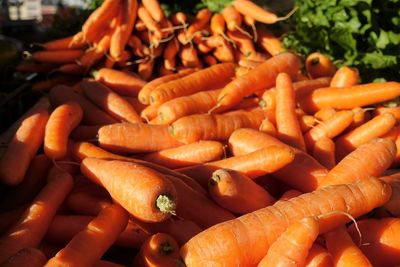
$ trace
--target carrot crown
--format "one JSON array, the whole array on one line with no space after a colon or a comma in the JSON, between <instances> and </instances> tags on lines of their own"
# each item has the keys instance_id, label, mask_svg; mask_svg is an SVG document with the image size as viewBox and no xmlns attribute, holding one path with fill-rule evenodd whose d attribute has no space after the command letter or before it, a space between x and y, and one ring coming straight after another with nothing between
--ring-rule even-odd
<instances>
[{"instance_id":1,"label":"carrot crown","mask_svg":"<svg viewBox=\"0 0 400 267\"><path fill-rule=\"evenodd\" d=\"M156 201L156 208L159 210L163 213L169 213L175 215L176 213L176 203L167 195L159 195Z\"/></svg>"}]
</instances>

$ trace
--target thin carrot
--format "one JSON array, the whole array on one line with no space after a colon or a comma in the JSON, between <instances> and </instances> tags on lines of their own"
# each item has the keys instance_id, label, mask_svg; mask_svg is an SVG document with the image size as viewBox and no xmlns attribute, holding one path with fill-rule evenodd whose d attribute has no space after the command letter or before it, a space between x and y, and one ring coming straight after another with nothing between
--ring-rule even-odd
<instances>
[{"instance_id":1,"label":"thin carrot","mask_svg":"<svg viewBox=\"0 0 400 267\"><path fill-rule=\"evenodd\" d=\"M343 88L353 86L359 84L360 80L359 72L358 69L345 66L343 66L338 69L333 76L331 81L330 86L331 87Z\"/></svg>"},{"instance_id":2,"label":"thin carrot","mask_svg":"<svg viewBox=\"0 0 400 267\"><path fill-rule=\"evenodd\" d=\"M391 165L396 153L396 147L394 142L391 139L375 138L359 147L340 161L327 175L320 183L319 187L336 184L348 183L360 179L364 179L370 176L379 176Z\"/></svg>"},{"instance_id":3,"label":"thin carrot","mask_svg":"<svg viewBox=\"0 0 400 267\"><path fill-rule=\"evenodd\" d=\"M96 218L91 221L86 227L85 229L80 232L69 242L67 246L57 253L54 257L49 260L45 266L58 266L62 265L83 266L90 266L97 262L117 238L126 226L128 221L128 213L117 204L113 204L103 209Z\"/></svg>"},{"instance_id":4,"label":"thin carrot","mask_svg":"<svg viewBox=\"0 0 400 267\"><path fill-rule=\"evenodd\" d=\"M246 58L251 58L256 52L254 45L250 37L237 30L233 31L228 31L228 37L236 43L242 55Z\"/></svg>"},{"instance_id":5,"label":"thin carrot","mask_svg":"<svg viewBox=\"0 0 400 267\"><path fill-rule=\"evenodd\" d=\"M290 224L305 217L323 215L334 211L347 213L356 218L383 204L390 197L391 191L390 187L376 178L370 177L351 184L333 186L307 193L288 201L279 201L273 205L226 222L221 223L202 232L191 239L180 249L180 254L187 266L204 266L209 262L226 266L255 266L268 251L269 247ZM324 233L348 222L350 218L338 215L334 220L325 220L325 223L320 224L320 233ZM219 244L223 242L217 249L209 244ZM308 204L308 209L304 209L304 203ZM243 249L245 247L251 247L251 250Z\"/></svg>"},{"instance_id":6,"label":"thin carrot","mask_svg":"<svg viewBox=\"0 0 400 267\"><path fill-rule=\"evenodd\" d=\"M140 18L146 26L147 30L149 31L151 35L153 35L158 39L156 40L161 40L162 36L160 25L156 23L156 22L152 17L149 11L141 4L138 8L137 13L138 18ZM155 43L154 46L158 46L158 43Z\"/></svg>"},{"instance_id":7,"label":"thin carrot","mask_svg":"<svg viewBox=\"0 0 400 267\"><path fill-rule=\"evenodd\" d=\"M214 65L218 63L216 58L212 55L208 54L210 55L207 55L202 58L204 63L206 66L210 66Z\"/></svg>"},{"instance_id":8,"label":"thin carrot","mask_svg":"<svg viewBox=\"0 0 400 267\"><path fill-rule=\"evenodd\" d=\"M212 14L212 13L209 9L205 8L203 8L197 12L195 20L188 28L186 32L186 39L190 41L194 36L196 34L201 30L203 29L206 24L210 21Z\"/></svg>"},{"instance_id":9,"label":"thin carrot","mask_svg":"<svg viewBox=\"0 0 400 267\"><path fill-rule=\"evenodd\" d=\"M83 55L84 51L80 50L76 49L78 50L70 50L48 51L40 51L34 52L31 54L26 54L27 58L36 61L46 63L64 64L68 63L72 63L76 60Z\"/></svg>"},{"instance_id":10,"label":"thin carrot","mask_svg":"<svg viewBox=\"0 0 400 267\"><path fill-rule=\"evenodd\" d=\"M280 39L277 37L269 30L265 27L257 25L257 29L256 32L258 37L257 40L257 44L261 47L267 52L273 56L277 55L280 53L284 52L285 50L282 45Z\"/></svg>"},{"instance_id":11,"label":"thin carrot","mask_svg":"<svg viewBox=\"0 0 400 267\"><path fill-rule=\"evenodd\" d=\"M56 212L73 185L72 177L68 173L63 173L52 180L44 187L36 197L33 202L20 219L0 240L0 262L2 262L12 255L16 253L20 250L26 247L37 247L40 243L46 232Z\"/></svg>"},{"instance_id":12,"label":"thin carrot","mask_svg":"<svg viewBox=\"0 0 400 267\"><path fill-rule=\"evenodd\" d=\"M64 158L67 154L67 150L68 138L71 132L80 122L83 116L83 111L79 104L75 102L69 102L59 106L52 112L46 125L45 133L44 138L44 149L45 153L49 158L57 160Z\"/></svg>"},{"instance_id":13,"label":"thin carrot","mask_svg":"<svg viewBox=\"0 0 400 267\"><path fill-rule=\"evenodd\" d=\"M274 203L275 199L264 189L249 178L242 174L232 170L220 169L213 172L209 181L208 190L211 197L217 204L236 214L245 214L268 206Z\"/></svg>"},{"instance_id":14,"label":"thin carrot","mask_svg":"<svg viewBox=\"0 0 400 267\"><path fill-rule=\"evenodd\" d=\"M110 33L106 33L108 34L103 35L97 45L93 47L86 50L84 54L76 60L76 63L84 69L86 74L89 71L92 66L100 62L107 52L109 50L111 38Z\"/></svg>"},{"instance_id":15,"label":"thin carrot","mask_svg":"<svg viewBox=\"0 0 400 267\"><path fill-rule=\"evenodd\" d=\"M167 43L166 47L163 53L164 61L164 67L168 70L174 70L176 67L176 55L178 54L180 47L179 43L175 37L174 39L173 39Z\"/></svg>"},{"instance_id":16,"label":"thin carrot","mask_svg":"<svg viewBox=\"0 0 400 267\"><path fill-rule=\"evenodd\" d=\"M279 17L274 13L270 11L264 9L251 1L245 0L236 0L232 2L232 4L238 12L239 12L244 15L249 16L260 22L267 24L273 24L279 21L287 19L290 14L292 13L290 13L284 17Z\"/></svg>"},{"instance_id":17,"label":"thin carrot","mask_svg":"<svg viewBox=\"0 0 400 267\"><path fill-rule=\"evenodd\" d=\"M317 217L306 217L289 225L287 229L272 243L267 253L258 264L257 267L278 266L288 266L286 267L304 266L308 253L317 237L319 234L319 221Z\"/></svg>"},{"instance_id":18,"label":"thin carrot","mask_svg":"<svg viewBox=\"0 0 400 267\"><path fill-rule=\"evenodd\" d=\"M319 52L316 52L309 54L306 59L305 64L307 72L310 77L310 78L329 77L333 77L336 72L336 68L327 55L323 54Z\"/></svg>"},{"instance_id":19,"label":"thin carrot","mask_svg":"<svg viewBox=\"0 0 400 267\"><path fill-rule=\"evenodd\" d=\"M226 63L231 62L235 62L236 60L235 61L234 49L231 44L227 43L223 43L222 45L216 47L215 51L214 49L213 55L218 59L218 61Z\"/></svg>"},{"instance_id":20,"label":"thin carrot","mask_svg":"<svg viewBox=\"0 0 400 267\"><path fill-rule=\"evenodd\" d=\"M23 179L31 161L34 157L42 144L45 133L46 124L49 118L49 114L47 110L41 109L34 112L22 120L18 128L12 138L4 154L0 160L0 181L9 185L18 185Z\"/></svg>"},{"instance_id":21,"label":"thin carrot","mask_svg":"<svg viewBox=\"0 0 400 267\"><path fill-rule=\"evenodd\" d=\"M13 255L4 262L0 263L2 267L18 267L23 266L36 267L40 267L44 266L47 260L45 256L41 250L35 248L29 247L27 247L22 249L15 254Z\"/></svg>"},{"instance_id":22,"label":"thin carrot","mask_svg":"<svg viewBox=\"0 0 400 267\"><path fill-rule=\"evenodd\" d=\"M126 210L137 218L144 221L151 222L157 222L165 220L175 211L177 204L176 190L173 185L161 174L147 167L131 162L127 162L115 160L107 160L92 158L85 158L81 164L81 170L83 174L93 181L99 183L107 189L113 199L122 205ZM117 175L120 179L114 179Z\"/></svg>"},{"instance_id":23,"label":"thin carrot","mask_svg":"<svg viewBox=\"0 0 400 267\"><path fill-rule=\"evenodd\" d=\"M241 28L243 19L242 20L242 15L232 6L227 6L221 11L221 15L222 14L227 26L227 28L229 31L233 31L238 30L243 32L245 31Z\"/></svg>"},{"instance_id":24,"label":"thin carrot","mask_svg":"<svg viewBox=\"0 0 400 267\"><path fill-rule=\"evenodd\" d=\"M335 155L335 143L330 138L326 137L322 137L315 142L312 155L316 160L329 170L333 168L336 164Z\"/></svg>"},{"instance_id":25,"label":"thin carrot","mask_svg":"<svg viewBox=\"0 0 400 267\"><path fill-rule=\"evenodd\" d=\"M77 75L81 75L84 73L84 69L79 65L76 63L68 63L70 64L65 64L57 68L56 70L61 73L66 74Z\"/></svg>"},{"instance_id":26,"label":"thin carrot","mask_svg":"<svg viewBox=\"0 0 400 267\"><path fill-rule=\"evenodd\" d=\"M150 52L148 48L149 47L144 46L141 40L135 35L131 35L128 41L127 45L131 47L132 49L133 54L138 57L145 57L147 54L148 56Z\"/></svg>"}]
</instances>

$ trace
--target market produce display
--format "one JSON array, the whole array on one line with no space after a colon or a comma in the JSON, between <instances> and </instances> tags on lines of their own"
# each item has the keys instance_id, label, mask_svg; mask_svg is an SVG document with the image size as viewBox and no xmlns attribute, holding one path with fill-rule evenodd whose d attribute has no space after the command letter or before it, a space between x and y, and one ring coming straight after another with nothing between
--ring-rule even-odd
<instances>
[{"instance_id":1,"label":"market produce display","mask_svg":"<svg viewBox=\"0 0 400 267\"><path fill-rule=\"evenodd\" d=\"M194 16L181 12L166 14L157 0L106 0L88 17L79 34L41 44L39 50L25 51L25 60L17 69L22 72L42 72L49 75L49 79L36 83L32 89L43 94L40 100L1 136L0 165L0 181L5 193L0 199L0 266L85 266L383 266L400 266L400 174L397 169L400 165L400 108L396 105L400 92L400 83L393 80L370 82L362 80L364 69L353 66L336 66L330 55L313 49L304 58L282 46L281 40L263 26L288 19L296 9L281 17L248 0L235 0L216 8L201 8Z\"/></svg>"}]
</instances>

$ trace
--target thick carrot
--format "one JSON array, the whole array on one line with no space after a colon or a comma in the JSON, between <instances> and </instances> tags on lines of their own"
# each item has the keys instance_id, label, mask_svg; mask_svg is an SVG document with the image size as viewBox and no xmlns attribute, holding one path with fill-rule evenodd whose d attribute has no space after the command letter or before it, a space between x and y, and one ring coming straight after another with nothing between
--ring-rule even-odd
<instances>
[{"instance_id":1,"label":"thick carrot","mask_svg":"<svg viewBox=\"0 0 400 267\"><path fill-rule=\"evenodd\" d=\"M92 158L85 158L81 164L81 170L84 175L93 181L99 183L107 189L113 199L119 203L130 213L140 220L151 222L157 222L165 220L175 211L177 203L176 191L173 185L161 174L147 167L131 162L127 162L115 160L107 160ZM115 179L116 175L120 179Z\"/></svg>"},{"instance_id":2,"label":"thick carrot","mask_svg":"<svg viewBox=\"0 0 400 267\"><path fill-rule=\"evenodd\" d=\"M224 109L231 107L241 101L241 99L250 94L266 88L272 87L275 83L276 77L279 73L284 72L288 73L290 76L294 76L298 72L300 65L299 57L291 53L283 53L275 56L261 64L246 75L239 77L235 79L224 87L219 96L217 107Z\"/></svg>"},{"instance_id":3,"label":"thick carrot","mask_svg":"<svg viewBox=\"0 0 400 267\"><path fill-rule=\"evenodd\" d=\"M304 151L306 150L302 132L296 113L296 104L295 93L293 88L291 79L289 75L285 73L279 73L276 78L276 119L277 131L279 138L287 144L302 150Z\"/></svg>"},{"instance_id":4,"label":"thick carrot","mask_svg":"<svg viewBox=\"0 0 400 267\"><path fill-rule=\"evenodd\" d=\"M116 70L107 68L103 68L93 73L95 80L100 82L104 84L113 90L117 93L126 96L136 96L146 83L146 82L140 79L132 74Z\"/></svg>"},{"instance_id":5,"label":"thick carrot","mask_svg":"<svg viewBox=\"0 0 400 267\"><path fill-rule=\"evenodd\" d=\"M379 103L390 100L396 97L400 96L400 83L396 82L385 82L381 83L372 83L357 85L345 88L331 88L329 87L317 89L310 94L306 95L302 100L300 98L301 106L306 112L313 113L321 109L331 107L339 109L351 109L357 107L363 107Z\"/></svg>"},{"instance_id":6,"label":"thick carrot","mask_svg":"<svg viewBox=\"0 0 400 267\"><path fill-rule=\"evenodd\" d=\"M143 244L139 252L136 256L134 262L134 266L147 267L158 266L173 267L178 266L179 258L179 246L173 237L167 234L163 233L158 233L149 237Z\"/></svg>"},{"instance_id":7,"label":"thick carrot","mask_svg":"<svg viewBox=\"0 0 400 267\"><path fill-rule=\"evenodd\" d=\"M235 170L240 172L243 174L248 176L253 179L269 173L275 172L287 165L294 160L295 156L292 148L280 146L269 146L269 147L260 149L245 155L232 157L217 161L191 167L182 168L176 170L193 178L205 188L207 188L209 179L214 171L222 168Z\"/></svg>"},{"instance_id":8,"label":"thick carrot","mask_svg":"<svg viewBox=\"0 0 400 267\"><path fill-rule=\"evenodd\" d=\"M151 104L156 105L160 105L165 102L173 98L181 96L189 95L200 91L213 89L218 88L220 84L224 85L226 82L228 80L235 75L234 71L235 65L234 63L221 63L193 73L175 80L166 83L159 86L150 93L149 99Z\"/></svg>"},{"instance_id":9,"label":"thick carrot","mask_svg":"<svg viewBox=\"0 0 400 267\"><path fill-rule=\"evenodd\" d=\"M325 167L329 170L333 168L336 164L335 155L335 143L330 138L326 137L322 137L315 142L312 154L315 159Z\"/></svg>"},{"instance_id":10,"label":"thick carrot","mask_svg":"<svg viewBox=\"0 0 400 267\"><path fill-rule=\"evenodd\" d=\"M367 258L358 247L352 240L345 227L342 226L329 232L324 235L328 252L332 255L333 261L334 266L359 266L372 267L372 265Z\"/></svg>"},{"instance_id":11,"label":"thick carrot","mask_svg":"<svg viewBox=\"0 0 400 267\"><path fill-rule=\"evenodd\" d=\"M45 153L49 158L58 160L64 158L67 154L68 138L71 132L80 122L83 116L83 111L79 104L75 102L69 102L59 106L52 112L46 125L45 133L44 138L44 149Z\"/></svg>"},{"instance_id":12,"label":"thick carrot","mask_svg":"<svg viewBox=\"0 0 400 267\"><path fill-rule=\"evenodd\" d=\"M41 250L35 248L29 247L27 247L22 249L15 254L13 255L4 262L0 263L2 267L18 267L22 266L37 267L41 267L45 265L47 260L44 254Z\"/></svg>"},{"instance_id":13,"label":"thick carrot","mask_svg":"<svg viewBox=\"0 0 400 267\"><path fill-rule=\"evenodd\" d=\"M317 216L335 211L345 212L356 218L385 203L390 198L391 188L376 178L370 177L351 184L332 186L301 195L288 201L279 201L272 206L267 207L240 217L236 219L221 223L202 232L191 239L180 249L180 254L187 266L204 266L208 263L219 264L226 266L255 266L267 252L270 246L287 227L295 221L310 216ZM348 216L338 216L320 225L320 233L324 233L337 227L349 221ZM222 244L216 248L209 244ZM309 208L304 209L305 202ZM243 249L244 247L253 249Z\"/></svg>"},{"instance_id":14,"label":"thick carrot","mask_svg":"<svg viewBox=\"0 0 400 267\"><path fill-rule=\"evenodd\" d=\"M40 51L34 52L31 54L26 56L29 58L35 61L46 63L64 64L68 63L72 63L76 60L83 55L84 51L82 50L77 49L75 50L68 50L46 51Z\"/></svg>"},{"instance_id":15,"label":"thick carrot","mask_svg":"<svg viewBox=\"0 0 400 267\"><path fill-rule=\"evenodd\" d=\"M366 244L359 247L372 264L372 266L397 266L400 262L400 245L399 241L400 225L400 218L387 217L389 218L375 219L365 219L357 221L357 226L361 233L361 239L353 223L348 229L349 233L355 244Z\"/></svg>"},{"instance_id":16,"label":"thick carrot","mask_svg":"<svg viewBox=\"0 0 400 267\"><path fill-rule=\"evenodd\" d=\"M224 152L224 148L222 144L218 142L214 141L207 141L204 140L186 145L184 145L147 154L141 157L142 160L153 162L160 165L173 169L183 167L190 166L220 159Z\"/></svg>"},{"instance_id":17,"label":"thick carrot","mask_svg":"<svg viewBox=\"0 0 400 267\"><path fill-rule=\"evenodd\" d=\"M245 214L268 206L274 203L275 199L264 189L253 181L248 177L236 171L224 169L219 169L212 173L212 175L209 181L208 190L211 197L217 204L236 214Z\"/></svg>"},{"instance_id":18,"label":"thick carrot","mask_svg":"<svg viewBox=\"0 0 400 267\"><path fill-rule=\"evenodd\" d=\"M330 86L331 87L343 88L353 86L359 84L360 80L359 72L358 69L345 66L343 66L338 69L333 76L331 81Z\"/></svg>"},{"instance_id":19,"label":"thick carrot","mask_svg":"<svg viewBox=\"0 0 400 267\"><path fill-rule=\"evenodd\" d=\"M171 135L178 140L186 144L201 140L227 140L234 130L245 127L258 129L265 117L263 110L249 111L242 111L240 110L224 114L200 114L192 115L180 118L169 126L168 129Z\"/></svg>"},{"instance_id":20,"label":"thick carrot","mask_svg":"<svg viewBox=\"0 0 400 267\"><path fill-rule=\"evenodd\" d=\"M331 256L324 247L321 246L316 243L314 243L310 249L305 263L305 267L332 267L333 265Z\"/></svg>"},{"instance_id":21,"label":"thick carrot","mask_svg":"<svg viewBox=\"0 0 400 267\"><path fill-rule=\"evenodd\" d=\"M96 218L92 220L89 224L70 241L67 246L57 253L54 257L49 260L45 266L60 266L64 265L68 266L90 266L97 262L117 238L126 226L128 221L128 213L117 204L113 204L103 209Z\"/></svg>"},{"instance_id":22,"label":"thick carrot","mask_svg":"<svg viewBox=\"0 0 400 267\"><path fill-rule=\"evenodd\" d=\"M104 125L111 124L116 122L116 120L106 113L101 110L93 104L88 100L79 94L73 91L73 89L67 86L62 85L54 87L51 91L49 96L50 101L53 106L58 106L64 104L68 102L77 102L81 107L84 113L82 121L86 124L91 125Z\"/></svg>"},{"instance_id":23,"label":"thick carrot","mask_svg":"<svg viewBox=\"0 0 400 267\"><path fill-rule=\"evenodd\" d=\"M379 176L391 165L396 153L396 147L394 142L390 139L376 138L360 146L355 150L349 154L334 167L320 183L318 187L323 187L328 185L348 183L360 179L365 179L370 176Z\"/></svg>"},{"instance_id":24,"label":"thick carrot","mask_svg":"<svg viewBox=\"0 0 400 267\"><path fill-rule=\"evenodd\" d=\"M285 50L282 45L280 39L276 36L269 30L261 25L259 27L257 24L257 31L256 29L257 37L257 44L267 52L273 56L277 55L280 53L284 52Z\"/></svg>"},{"instance_id":25,"label":"thick carrot","mask_svg":"<svg viewBox=\"0 0 400 267\"><path fill-rule=\"evenodd\" d=\"M285 166L273 173L274 177L295 189L304 192L309 192L315 190L320 182L327 175L327 169L312 157L306 153L298 149L294 149L294 160L289 163ZM242 155L256 151L263 148L267 148L271 146L278 146L289 147L289 146L275 138L264 133L251 129L239 129L232 133L229 139L229 143L230 151L235 155Z\"/></svg>"},{"instance_id":26,"label":"thick carrot","mask_svg":"<svg viewBox=\"0 0 400 267\"><path fill-rule=\"evenodd\" d=\"M69 174L63 173L52 180L44 187L36 197L33 202L20 219L0 240L0 262L2 262L12 255L16 253L21 249L27 247L37 247L44 236L51 222L59 207L73 186L73 179Z\"/></svg>"},{"instance_id":27,"label":"thick carrot","mask_svg":"<svg viewBox=\"0 0 400 267\"><path fill-rule=\"evenodd\" d=\"M308 55L305 62L305 66L308 74L312 79L320 77L333 77L336 72L336 68L328 56L319 52L315 52Z\"/></svg>"},{"instance_id":28,"label":"thick carrot","mask_svg":"<svg viewBox=\"0 0 400 267\"><path fill-rule=\"evenodd\" d=\"M9 144L4 154L0 160L0 181L9 185L17 185L23 180L30 163L39 149L43 141L47 120L48 122L49 115L48 111L44 109L39 109L23 119Z\"/></svg>"},{"instance_id":29,"label":"thick carrot","mask_svg":"<svg viewBox=\"0 0 400 267\"><path fill-rule=\"evenodd\" d=\"M319 221L317 217L306 217L289 225L287 229L272 243L267 253L258 264L257 267L280 266L285 266L289 267L304 266L308 253L317 237L319 234Z\"/></svg>"},{"instance_id":30,"label":"thick carrot","mask_svg":"<svg viewBox=\"0 0 400 267\"><path fill-rule=\"evenodd\" d=\"M384 181L390 185L392 189L392 193L391 197L388 202L387 202L376 210L377 217L388 217L392 216L395 217L399 217L400 215L400 208L398 204L399 203L400 195L400 176L398 172L397 173L387 176L380 177L380 179Z\"/></svg>"}]
</instances>

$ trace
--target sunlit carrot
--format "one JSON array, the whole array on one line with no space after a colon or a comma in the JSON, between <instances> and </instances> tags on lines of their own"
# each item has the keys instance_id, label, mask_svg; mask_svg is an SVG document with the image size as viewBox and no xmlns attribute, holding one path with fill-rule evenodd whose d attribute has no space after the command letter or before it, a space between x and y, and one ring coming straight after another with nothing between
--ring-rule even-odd
<instances>
[{"instance_id":1,"label":"sunlit carrot","mask_svg":"<svg viewBox=\"0 0 400 267\"><path fill-rule=\"evenodd\" d=\"M339 68L333 76L330 85L330 87L335 87L342 88L352 86L359 84L360 80L359 72L358 69L345 66Z\"/></svg>"}]
</instances>

